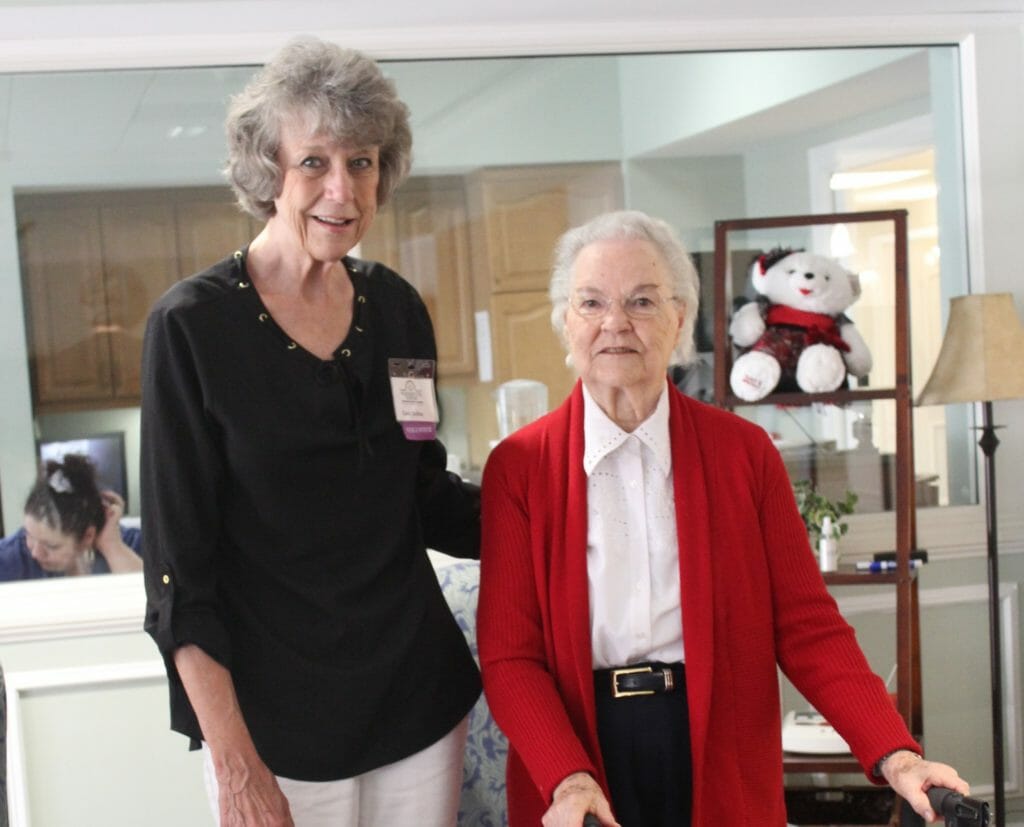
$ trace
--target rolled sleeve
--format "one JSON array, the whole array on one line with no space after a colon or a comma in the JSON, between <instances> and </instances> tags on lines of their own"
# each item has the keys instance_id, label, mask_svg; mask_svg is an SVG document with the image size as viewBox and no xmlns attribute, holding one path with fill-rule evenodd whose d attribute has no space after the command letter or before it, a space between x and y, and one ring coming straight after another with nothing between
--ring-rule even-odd
<instances>
[{"instance_id":1,"label":"rolled sleeve","mask_svg":"<svg viewBox=\"0 0 1024 827\"><path fill-rule=\"evenodd\" d=\"M153 638L164 657L172 684L178 681L172 655L179 646L194 643L227 667L231 661L228 633L218 611L216 553L218 535L217 494L222 473L222 452L216 438L217 428L207 408L200 373L194 361L189 334L165 296L150 316L144 341L140 476L144 525L143 554L147 601L145 628Z\"/></svg>"}]
</instances>

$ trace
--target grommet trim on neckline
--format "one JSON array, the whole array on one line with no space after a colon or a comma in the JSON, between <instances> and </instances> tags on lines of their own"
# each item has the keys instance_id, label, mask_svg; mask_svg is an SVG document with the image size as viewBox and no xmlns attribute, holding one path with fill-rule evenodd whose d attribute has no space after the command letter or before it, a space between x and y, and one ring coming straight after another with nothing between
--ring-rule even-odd
<instances>
[{"instance_id":1,"label":"grommet trim on neckline","mask_svg":"<svg viewBox=\"0 0 1024 827\"><path fill-rule=\"evenodd\" d=\"M341 350L341 355L347 358L352 356L351 351L351 350L347 348Z\"/></svg>"},{"instance_id":2,"label":"grommet trim on neckline","mask_svg":"<svg viewBox=\"0 0 1024 827\"><path fill-rule=\"evenodd\" d=\"M293 350L297 349L298 345L294 341L290 341L287 347L288 350Z\"/></svg>"},{"instance_id":3,"label":"grommet trim on neckline","mask_svg":"<svg viewBox=\"0 0 1024 827\"><path fill-rule=\"evenodd\" d=\"M243 266L244 256L242 250L237 250L233 253L234 265L239 276L243 275ZM246 289L250 287L250 282L245 281L240 278L237 284L238 289Z\"/></svg>"},{"instance_id":4,"label":"grommet trim on neckline","mask_svg":"<svg viewBox=\"0 0 1024 827\"><path fill-rule=\"evenodd\" d=\"M366 303L366 299L364 295L360 295L358 296L357 297L357 302L362 303Z\"/></svg>"},{"instance_id":5,"label":"grommet trim on neckline","mask_svg":"<svg viewBox=\"0 0 1024 827\"><path fill-rule=\"evenodd\" d=\"M265 322L269 319L269 315L265 312L261 312L258 316L258 320L261 322Z\"/></svg>"},{"instance_id":6,"label":"grommet trim on neckline","mask_svg":"<svg viewBox=\"0 0 1024 827\"><path fill-rule=\"evenodd\" d=\"M354 329L359 333L364 333L363 328L362 328L358 326L354 326Z\"/></svg>"}]
</instances>

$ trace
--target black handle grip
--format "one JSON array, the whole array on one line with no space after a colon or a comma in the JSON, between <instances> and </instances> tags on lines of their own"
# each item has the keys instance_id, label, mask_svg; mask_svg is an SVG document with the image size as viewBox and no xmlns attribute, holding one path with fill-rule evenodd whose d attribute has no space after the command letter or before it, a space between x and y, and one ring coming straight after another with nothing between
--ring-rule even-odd
<instances>
[{"instance_id":1,"label":"black handle grip","mask_svg":"<svg viewBox=\"0 0 1024 827\"><path fill-rule=\"evenodd\" d=\"M965 796L948 788L938 787L932 787L927 792L928 799L934 811L945 819L945 823L951 827L986 827L989 823L989 807L987 803L981 800Z\"/></svg>"},{"instance_id":2,"label":"black handle grip","mask_svg":"<svg viewBox=\"0 0 1024 827\"><path fill-rule=\"evenodd\" d=\"M583 827L601 827L600 821L595 814L591 813L587 813L584 818L583 823Z\"/></svg>"}]
</instances>

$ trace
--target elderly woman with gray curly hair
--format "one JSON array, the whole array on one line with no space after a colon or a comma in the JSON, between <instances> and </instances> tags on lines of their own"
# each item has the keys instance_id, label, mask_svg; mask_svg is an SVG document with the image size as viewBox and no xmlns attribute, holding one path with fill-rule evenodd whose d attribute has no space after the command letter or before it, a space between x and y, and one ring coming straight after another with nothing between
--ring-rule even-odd
<instances>
[{"instance_id":1,"label":"elderly woman with gray curly hair","mask_svg":"<svg viewBox=\"0 0 1024 827\"><path fill-rule=\"evenodd\" d=\"M436 438L435 341L426 308L416 291L392 270L348 255L410 168L411 139L407 109L375 62L358 53L304 37L287 45L232 102L227 122L230 180L243 209L267 223L251 243L168 291L149 316L144 350L142 428L142 500L148 629L164 656L170 682L171 726L203 749L212 807L223 825L454 824L457 811L467 714L480 692L479 675L462 634L446 607L425 548L476 557L479 541L479 491L446 472L446 453Z\"/></svg>"}]
</instances>

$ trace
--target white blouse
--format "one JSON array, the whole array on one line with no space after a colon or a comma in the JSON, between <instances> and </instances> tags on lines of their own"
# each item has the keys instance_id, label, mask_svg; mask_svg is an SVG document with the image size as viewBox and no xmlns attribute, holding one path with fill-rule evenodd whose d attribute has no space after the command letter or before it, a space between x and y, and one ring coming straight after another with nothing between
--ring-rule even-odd
<instances>
[{"instance_id":1,"label":"white blouse","mask_svg":"<svg viewBox=\"0 0 1024 827\"><path fill-rule=\"evenodd\" d=\"M588 476L588 527L587 550L593 669L618 667L645 661L681 662L684 658L683 650L678 550L670 450L668 389L666 385L653 414L632 433L623 432L600 408L584 386L584 469Z\"/></svg>"}]
</instances>

